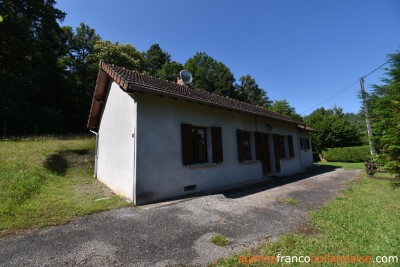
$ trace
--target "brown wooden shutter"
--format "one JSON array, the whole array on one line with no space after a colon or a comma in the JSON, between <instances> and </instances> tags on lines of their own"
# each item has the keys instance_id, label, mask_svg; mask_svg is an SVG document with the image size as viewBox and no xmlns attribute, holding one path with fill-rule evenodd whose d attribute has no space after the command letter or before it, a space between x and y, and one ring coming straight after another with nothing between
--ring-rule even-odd
<instances>
[{"instance_id":1,"label":"brown wooden shutter","mask_svg":"<svg viewBox=\"0 0 400 267\"><path fill-rule=\"evenodd\" d=\"M288 141L289 151L289 155L290 157L294 157L294 150L293 141L293 137L289 135L288 137L287 135Z\"/></svg>"},{"instance_id":2,"label":"brown wooden shutter","mask_svg":"<svg viewBox=\"0 0 400 267\"><path fill-rule=\"evenodd\" d=\"M306 144L305 145L306 149L310 149L310 139L309 138L305 138L305 142Z\"/></svg>"},{"instance_id":3,"label":"brown wooden shutter","mask_svg":"<svg viewBox=\"0 0 400 267\"><path fill-rule=\"evenodd\" d=\"M181 129L182 149L182 159L183 165L189 165L193 164L193 149L192 130L192 125L190 124L186 124L182 123L181 125Z\"/></svg>"},{"instance_id":4,"label":"brown wooden shutter","mask_svg":"<svg viewBox=\"0 0 400 267\"><path fill-rule=\"evenodd\" d=\"M258 132L254 132L255 142L255 148L256 156L256 160L262 160L262 133Z\"/></svg>"},{"instance_id":5,"label":"brown wooden shutter","mask_svg":"<svg viewBox=\"0 0 400 267\"><path fill-rule=\"evenodd\" d=\"M239 162L243 162L244 160L244 153L243 136L243 131L239 129L237 131L237 138L238 154L238 158Z\"/></svg>"},{"instance_id":6,"label":"brown wooden shutter","mask_svg":"<svg viewBox=\"0 0 400 267\"><path fill-rule=\"evenodd\" d=\"M269 151L268 134L261 134L262 151L262 159L263 171L264 175L265 175L271 172L271 167Z\"/></svg>"},{"instance_id":7,"label":"brown wooden shutter","mask_svg":"<svg viewBox=\"0 0 400 267\"><path fill-rule=\"evenodd\" d=\"M212 147L212 158L214 163L218 163L223 162L223 156L222 137L222 132L221 127L211 127Z\"/></svg>"},{"instance_id":8,"label":"brown wooden shutter","mask_svg":"<svg viewBox=\"0 0 400 267\"><path fill-rule=\"evenodd\" d=\"M300 149L303 150L304 150L304 145L303 138L300 138Z\"/></svg>"},{"instance_id":9,"label":"brown wooden shutter","mask_svg":"<svg viewBox=\"0 0 400 267\"><path fill-rule=\"evenodd\" d=\"M276 172L280 172L281 168L280 167L280 144L280 136L278 135L273 135L274 154L275 158L275 170Z\"/></svg>"}]
</instances>

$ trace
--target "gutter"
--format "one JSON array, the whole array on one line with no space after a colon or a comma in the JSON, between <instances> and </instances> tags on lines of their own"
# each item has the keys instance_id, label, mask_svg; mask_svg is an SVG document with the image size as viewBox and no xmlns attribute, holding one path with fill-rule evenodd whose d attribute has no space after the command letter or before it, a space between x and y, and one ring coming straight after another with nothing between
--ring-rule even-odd
<instances>
[{"instance_id":1,"label":"gutter","mask_svg":"<svg viewBox=\"0 0 400 267\"><path fill-rule=\"evenodd\" d=\"M95 156L95 161L94 174L94 178L97 178L98 161L98 139L99 133L91 130L88 130L92 133L96 135L96 139Z\"/></svg>"}]
</instances>

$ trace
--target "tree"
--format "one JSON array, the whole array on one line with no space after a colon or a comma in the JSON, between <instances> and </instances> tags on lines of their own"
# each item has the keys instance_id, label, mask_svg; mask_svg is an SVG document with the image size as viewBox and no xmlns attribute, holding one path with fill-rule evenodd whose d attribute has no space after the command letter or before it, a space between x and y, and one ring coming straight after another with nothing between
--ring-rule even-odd
<instances>
[{"instance_id":1,"label":"tree","mask_svg":"<svg viewBox=\"0 0 400 267\"><path fill-rule=\"evenodd\" d=\"M316 151L321 151L327 148L354 146L361 145L362 143L362 135L359 130L359 128L346 117L342 109L338 107L334 107L333 109L328 109L321 108L317 109L308 116L305 119L306 124L318 131L310 135L313 142L313 146Z\"/></svg>"},{"instance_id":2,"label":"tree","mask_svg":"<svg viewBox=\"0 0 400 267\"><path fill-rule=\"evenodd\" d=\"M84 130L87 118L87 113L89 112L92 93L95 85L98 67L97 69L98 62L94 62L94 59L91 57L94 52L95 44L101 39L94 29L83 23L74 30L70 27L63 27L66 38L67 51L65 55L60 61L65 71L65 74L68 78L68 83L69 95L63 102L66 115L64 119L66 125L68 125L71 131Z\"/></svg>"},{"instance_id":3,"label":"tree","mask_svg":"<svg viewBox=\"0 0 400 267\"><path fill-rule=\"evenodd\" d=\"M275 112L285 115L298 120L303 122L303 118L297 113L296 112L295 108L291 106L290 105L287 100L277 100L275 101L274 101L270 109Z\"/></svg>"},{"instance_id":4,"label":"tree","mask_svg":"<svg viewBox=\"0 0 400 267\"><path fill-rule=\"evenodd\" d=\"M150 75L156 76L158 72L159 71L160 71L163 65L169 62L171 57L170 54L160 48L159 44L154 44L150 46L150 47L143 55L145 64L145 68L147 72L148 71Z\"/></svg>"},{"instance_id":5,"label":"tree","mask_svg":"<svg viewBox=\"0 0 400 267\"><path fill-rule=\"evenodd\" d=\"M389 55L390 59L391 57L390 68L386 71L387 78L383 79L384 85L381 86L377 85L373 85L373 91L368 100L371 113L371 118L375 144L379 150L384 153L385 167L391 172L400 175L400 94L400 53Z\"/></svg>"},{"instance_id":6,"label":"tree","mask_svg":"<svg viewBox=\"0 0 400 267\"><path fill-rule=\"evenodd\" d=\"M177 62L173 61L171 62L166 62L159 71L158 71L156 76L162 79L171 81L176 82L177 78L178 77L181 70L183 70L183 65Z\"/></svg>"},{"instance_id":7,"label":"tree","mask_svg":"<svg viewBox=\"0 0 400 267\"><path fill-rule=\"evenodd\" d=\"M0 25L0 90L2 94L0 101L0 121L8 121L9 133L22 133L25 127L33 128L40 109L45 107L49 110L58 110L57 100L62 94L64 79L57 60L65 53L65 35L58 22L64 19L65 13L54 7L55 0L2 0L0 6L0 14L2 14L2 21Z\"/></svg>"},{"instance_id":8,"label":"tree","mask_svg":"<svg viewBox=\"0 0 400 267\"><path fill-rule=\"evenodd\" d=\"M128 69L137 71L142 72L144 69L144 60L142 55L135 47L130 44L121 44L117 42L113 43L109 41L98 41L94 47L94 51L90 58L97 66L100 60L103 60L108 63L114 64L118 66L124 67Z\"/></svg>"},{"instance_id":9,"label":"tree","mask_svg":"<svg viewBox=\"0 0 400 267\"><path fill-rule=\"evenodd\" d=\"M207 90L209 92L217 94L217 95L233 97L234 95L234 85L235 79L229 68L222 63L214 59L203 52L197 52L194 57L191 58L185 63L184 68L189 71L190 71L193 77L193 87L195 88Z\"/></svg>"},{"instance_id":10,"label":"tree","mask_svg":"<svg viewBox=\"0 0 400 267\"><path fill-rule=\"evenodd\" d=\"M239 78L240 84L235 84L235 99L249 103L257 106L264 107L269 107L272 101L270 101L267 95L265 90L260 88L259 87L254 78L252 78L249 74Z\"/></svg>"}]
</instances>

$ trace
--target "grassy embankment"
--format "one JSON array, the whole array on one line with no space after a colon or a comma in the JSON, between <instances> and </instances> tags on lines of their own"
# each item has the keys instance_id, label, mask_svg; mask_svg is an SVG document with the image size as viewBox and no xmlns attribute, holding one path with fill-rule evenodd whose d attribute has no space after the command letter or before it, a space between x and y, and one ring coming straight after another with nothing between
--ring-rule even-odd
<instances>
[{"instance_id":1,"label":"grassy embankment","mask_svg":"<svg viewBox=\"0 0 400 267\"><path fill-rule=\"evenodd\" d=\"M265 242L254 249L243 252L225 259L221 259L210 266L215 267L240 266L270 266L261 264L260 262L248 265L238 263L239 255L250 256L264 255L262 256L275 256L279 254L287 256L331 255L357 255L372 256L372 261L377 256L398 256L399 263L350 263L344 264L332 263L316 264L320 266L400 266L400 182L377 180L366 177L363 173L361 178L354 182L335 199L325 205L321 209L310 214L310 223L314 229L314 234L308 235L297 233L288 234L283 236L276 242ZM341 164L329 162L325 164L346 168L363 168L362 163ZM279 263L272 266L310 266L310 264L298 263Z\"/></svg>"},{"instance_id":2,"label":"grassy embankment","mask_svg":"<svg viewBox=\"0 0 400 267\"><path fill-rule=\"evenodd\" d=\"M46 226L63 224L69 222L77 217L129 205L126 201L113 194L103 185L93 178L93 172L95 140L91 138L72 138L61 140L53 138L38 138L34 139L23 139L15 141L0 141L0 237L25 229L38 229Z\"/></svg>"}]
</instances>

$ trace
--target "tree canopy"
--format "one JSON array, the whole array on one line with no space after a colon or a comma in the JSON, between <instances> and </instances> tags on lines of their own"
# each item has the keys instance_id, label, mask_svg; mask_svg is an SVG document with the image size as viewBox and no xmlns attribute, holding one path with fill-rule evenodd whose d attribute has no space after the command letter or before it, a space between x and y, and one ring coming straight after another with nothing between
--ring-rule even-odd
<instances>
[{"instance_id":1,"label":"tree canopy","mask_svg":"<svg viewBox=\"0 0 400 267\"><path fill-rule=\"evenodd\" d=\"M235 98L242 101L247 102L254 105L262 107L270 107L270 105L272 101L270 101L265 90L260 88L259 87L254 78L252 78L249 74L244 76L240 77L239 81L240 83L239 84L235 84Z\"/></svg>"},{"instance_id":2,"label":"tree canopy","mask_svg":"<svg viewBox=\"0 0 400 267\"><path fill-rule=\"evenodd\" d=\"M150 75L157 76L157 73L162 69L163 65L170 62L170 58L171 58L170 54L160 48L159 44L154 44L150 46L150 47L147 51L143 53L144 61L145 65L145 69Z\"/></svg>"},{"instance_id":3,"label":"tree canopy","mask_svg":"<svg viewBox=\"0 0 400 267\"><path fill-rule=\"evenodd\" d=\"M400 176L400 53L389 55L391 60L390 64L390 68L387 69L386 76L383 80L384 84L382 85L374 85L373 90L369 98L368 102L371 114L371 119L374 136L374 142L378 149L381 153L386 166L391 172L396 173Z\"/></svg>"},{"instance_id":4,"label":"tree canopy","mask_svg":"<svg viewBox=\"0 0 400 267\"><path fill-rule=\"evenodd\" d=\"M304 121L303 120L302 116L297 113L296 112L295 108L291 106L287 100L278 100L274 101L271 107L271 110L276 112L290 117L296 119L300 121Z\"/></svg>"},{"instance_id":5,"label":"tree canopy","mask_svg":"<svg viewBox=\"0 0 400 267\"><path fill-rule=\"evenodd\" d=\"M342 109L338 107L334 107L333 109L329 109L321 108L317 109L309 115L305 117L305 123L312 128L314 128L317 132L313 133L311 138L313 143L314 150L321 151L327 148L355 146L363 144L362 135L359 128L344 114Z\"/></svg>"},{"instance_id":6,"label":"tree canopy","mask_svg":"<svg viewBox=\"0 0 400 267\"><path fill-rule=\"evenodd\" d=\"M193 77L193 88L203 89L215 94L225 96L234 97L234 85L235 79L230 69L221 62L220 62L203 52L197 52L194 57L188 59L184 66L186 70L190 71Z\"/></svg>"}]
</instances>

